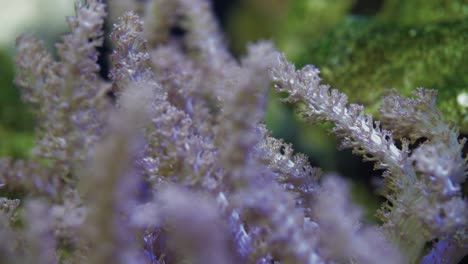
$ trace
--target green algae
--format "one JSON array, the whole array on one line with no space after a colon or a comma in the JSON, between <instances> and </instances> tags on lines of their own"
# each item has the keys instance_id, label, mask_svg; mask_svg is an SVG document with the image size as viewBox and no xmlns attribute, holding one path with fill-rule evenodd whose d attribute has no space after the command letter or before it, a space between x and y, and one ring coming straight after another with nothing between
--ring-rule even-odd
<instances>
[{"instance_id":1,"label":"green algae","mask_svg":"<svg viewBox=\"0 0 468 264\"><path fill-rule=\"evenodd\" d=\"M463 132L468 132L468 109L463 97L468 91L468 45L468 19L409 26L396 26L392 23L377 22L360 18L349 18L317 43L310 43L303 53L294 58L298 64L303 65L311 62L321 69L324 82L330 84L347 94L351 102L364 104L370 112L375 114L387 88L395 88L402 94L408 96L418 87L438 90L438 107L447 119L457 123Z\"/></svg>"}]
</instances>

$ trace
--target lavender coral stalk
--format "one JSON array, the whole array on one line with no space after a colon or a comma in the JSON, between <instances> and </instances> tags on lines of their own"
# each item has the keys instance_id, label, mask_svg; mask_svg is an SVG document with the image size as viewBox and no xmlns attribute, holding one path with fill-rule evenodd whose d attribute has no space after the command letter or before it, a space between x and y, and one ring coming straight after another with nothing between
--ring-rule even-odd
<instances>
[{"instance_id":1,"label":"lavender coral stalk","mask_svg":"<svg viewBox=\"0 0 468 264\"><path fill-rule=\"evenodd\" d=\"M109 127L110 132L96 148L94 159L87 176L85 191L85 197L92 204L87 213L87 220L82 227L86 238L90 243L88 263L137 263L142 262L142 252L136 250L137 243L133 236L132 228L127 220L137 201L138 187L141 181L134 161L139 155L139 129L147 119L147 107L138 107L138 103L144 102L151 98L152 91L148 89L130 90L122 94L120 109L111 116ZM101 190L96 193L95 188Z\"/></svg>"},{"instance_id":2,"label":"lavender coral stalk","mask_svg":"<svg viewBox=\"0 0 468 264\"><path fill-rule=\"evenodd\" d=\"M57 173L59 178L63 181L67 181L73 167L86 159L89 151L101 132L101 119L106 101L104 96L108 87L98 78L99 66L97 62L98 54L96 50L103 42L103 34L102 27L106 13L104 4L98 1L90 1L85 4L76 4L76 17L69 17L67 21L70 27L70 33L64 36L62 42L57 44L58 62L46 51L42 43L31 36L23 35L17 39L18 52L17 61L19 73L16 78L17 84L24 88L23 99L35 106L37 118L39 122L37 144L33 153L36 158L50 160L52 168L51 173Z\"/></svg>"},{"instance_id":3,"label":"lavender coral stalk","mask_svg":"<svg viewBox=\"0 0 468 264\"><path fill-rule=\"evenodd\" d=\"M405 251L411 263L417 260L425 242L440 237L456 240L462 247L466 246L467 202L461 197L460 183L466 180L467 160L462 158L462 150L465 140L459 141L457 131L445 124L435 108L434 92L421 89L416 93L417 99L406 99L396 95L389 95L382 108L382 119L393 128L398 136L407 136L412 140L427 136L427 141L413 151L409 150L407 141L403 138L401 148L396 147L392 132L381 128L379 122L374 122L371 116L365 116L362 106L354 104L347 106L347 97L338 91L320 83L319 71L311 65L298 70L281 55L278 59L278 65L272 69L271 75L278 91L289 93L285 101L302 104L298 111L311 122L329 121L335 124L333 131L342 138L343 147L352 147L355 153L363 155L365 160L375 161L377 169L387 169L384 174L387 182L385 196L389 202L383 205L379 215L383 221L387 235Z\"/></svg>"}]
</instances>

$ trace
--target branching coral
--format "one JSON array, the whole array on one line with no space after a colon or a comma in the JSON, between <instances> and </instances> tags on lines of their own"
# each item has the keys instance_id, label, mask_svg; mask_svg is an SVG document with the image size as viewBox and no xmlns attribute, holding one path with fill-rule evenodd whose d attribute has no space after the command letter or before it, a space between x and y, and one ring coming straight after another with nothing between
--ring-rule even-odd
<instances>
[{"instance_id":1,"label":"branching coral","mask_svg":"<svg viewBox=\"0 0 468 264\"><path fill-rule=\"evenodd\" d=\"M111 36L114 48L109 82L98 78L97 49L102 45L104 6L99 0L90 0L77 6L77 16L68 20L72 30L57 47L59 56L57 62L34 37L22 36L18 39L18 85L22 87L24 100L36 106L38 122L36 147L30 160L2 160L0 167L1 188L12 191L21 191L25 206L10 197L1 198L0 256L10 263L20 260L42 263L357 263L414 263L421 259L426 264L435 259L457 261L466 250L467 204L461 193L460 184L465 181L467 161L461 155L464 140L459 141L457 129L444 123L434 105L435 93L419 89L415 99L404 98L392 92L384 101L381 114L383 128L369 116L364 115L362 106L347 103L347 96L320 83L319 71L310 65L298 71L269 41L249 45L248 54L238 62L225 46L206 0L151 0L146 8L135 2L136 11L147 10L142 19L136 12L127 12L120 17ZM352 201L347 183L336 176L325 175L323 183L319 182L320 170L311 166L304 154L294 154L291 145L271 136L263 123L266 98L271 83L288 94L286 101L301 104L299 111L310 121L327 121L335 124L333 131L343 138L343 147L351 147L366 160L376 161L376 168L385 169L387 203L381 208L382 227L362 223L361 211ZM441 240L427 257L421 257L424 244L435 239ZM175 37L170 33L173 26L181 27L187 34ZM116 99L113 105L105 96L111 89ZM393 138L407 137L400 147ZM426 140L416 147L408 145L422 138ZM449 243L451 250L440 250Z\"/></svg>"},{"instance_id":2,"label":"branching coral","mask_svg":"<svg viewBox=\"0 0 468 264\"><path fill-rule=\"evenodd\" d=\"M352 147L355 153L364 155L364 160L375 161L377 169L386 169L384 176L387 182L385 196L389 202L384 205L379 213L388 236L394 241L400 244L402 249L406 251L410 261L414 262L419 257L419 253L426 241L442 237L446 237L457 241L460 247L466 247L467 203L461 196L460 185L466 178L467 160L462 158L462 149L466 139L458 140L458 131L443 122L441 115L435 108L435 91L418 89L415 99L402 98L392 92L384 101L381 111L384 124L395 131L396 136L414 139L426 138L426 142L410 151L408 141L403 138L401 149L396 146L392 132L381 128L379 122L374 122L371 116L364 116L363 107L355 104L347 105L347 97L338 91L320 83L319 71L310 65L296 71L295 67L280 56L278 65L272 69L272 78L276 83L277 91L289 93L285 101L303 104L299 110L309 121L329 121L335 124L333 131L342 138L343 147Z\"/></svg>"}]
</instances>

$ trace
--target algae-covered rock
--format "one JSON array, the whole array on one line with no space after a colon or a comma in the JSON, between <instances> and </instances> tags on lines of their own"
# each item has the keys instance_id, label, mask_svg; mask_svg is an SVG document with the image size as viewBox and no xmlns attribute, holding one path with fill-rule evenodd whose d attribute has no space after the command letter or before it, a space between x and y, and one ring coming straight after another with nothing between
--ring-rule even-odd
<instances>
[{"instance_id":1,"label":"algae-covered rock","mask_svg":"<svg viewBox=\"0 0 468 264\"><path fill-rule=\"evenodd\" d=\"M302 52L307 45L303 44L316 41L320 39L342 21L343 21L350 10L353 2L352 0L297 0L291 2L286 17L285 21L280 29L281 31L276 34L275 40L280 49L288 55L294 57Z\"/></svg>"},{"instance_id":2,"label":"algae-covered rock","mask_svg":"<svg viewBox=\"0 0 468 264\"><path fill-rule=\"evenodd\" d=\"M449 21L462 19L468 16L468 0L410 0L412 1L404 0L386 0L378 16L378 20L409 25L429 23Z\"/></svg>"},{"instance_id":3,"label":"algae-covered rock","mask_svg":"<svg viewBox=\"0 0 468 264\"><path fill-rule=\"evenodd\" d=\"M370 20L350 18L327 36L318 42L310 43L306 52L296 57L299 64L312 63L321 69L324 81L348 94L351 102L356 102L366 105L374 114L387 88L396 88L400 93L409 96L418 86L438 90L438 106L448 120L452 120L458 124L463 132L468 132L468 110L467 106L468 84L468 19L417 25L397 26L393 23L374 22Z\"/></svg>"}]
</instances>

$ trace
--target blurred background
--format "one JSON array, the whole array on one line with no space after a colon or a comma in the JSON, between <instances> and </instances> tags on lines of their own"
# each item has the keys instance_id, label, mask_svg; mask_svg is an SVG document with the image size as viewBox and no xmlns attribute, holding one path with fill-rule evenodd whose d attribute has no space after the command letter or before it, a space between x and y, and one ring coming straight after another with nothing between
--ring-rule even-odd
<instances>
[{"instance_id":1,"label":"blurred background","mask_svg":"<svg viewBox=\"0 0 468 264\"><path fill-rule=\"evenodd\" d=\"M364 104L369 112L378 118L377 108L386 88L394 88L408 97L417 86L439 90L438 106L446 118L459 126L463 135L468 135L468 0L217 0L213 0L213 8L224 32L227 44L236 56L243 56L247 42L270 38L298 67L308 64L315 64L321 71L324 82L348 94L350 102ZM0 0L0 22L2 26L0 33L0 156L12 156L16 158L26 158L33 144L34 117L21 102L19 90L13 85L14 73L14 44L16 36L22 32L32 32L44 41L52 51L53 45L67 29L64 17L74 13L74 0ZM293 112L293 107L281 104L278 97L271 93L265 122L276 137L280 137L293 144L295 150L309 155L311 162L327 171L334 171L353 180L356 200L373 211L381 201L376 194L381 180L378 176L381 172L372 170L373 165L362 161L348 150L341 151L337 150L338 143L334 136L329 134L330 124L309 125ZM106 45L101 51L102 76L106 77L109 49ZM107 35L111 24L107 21ZM369 221L375 220L370 213Z\"/></svg>"}]
</instances>

